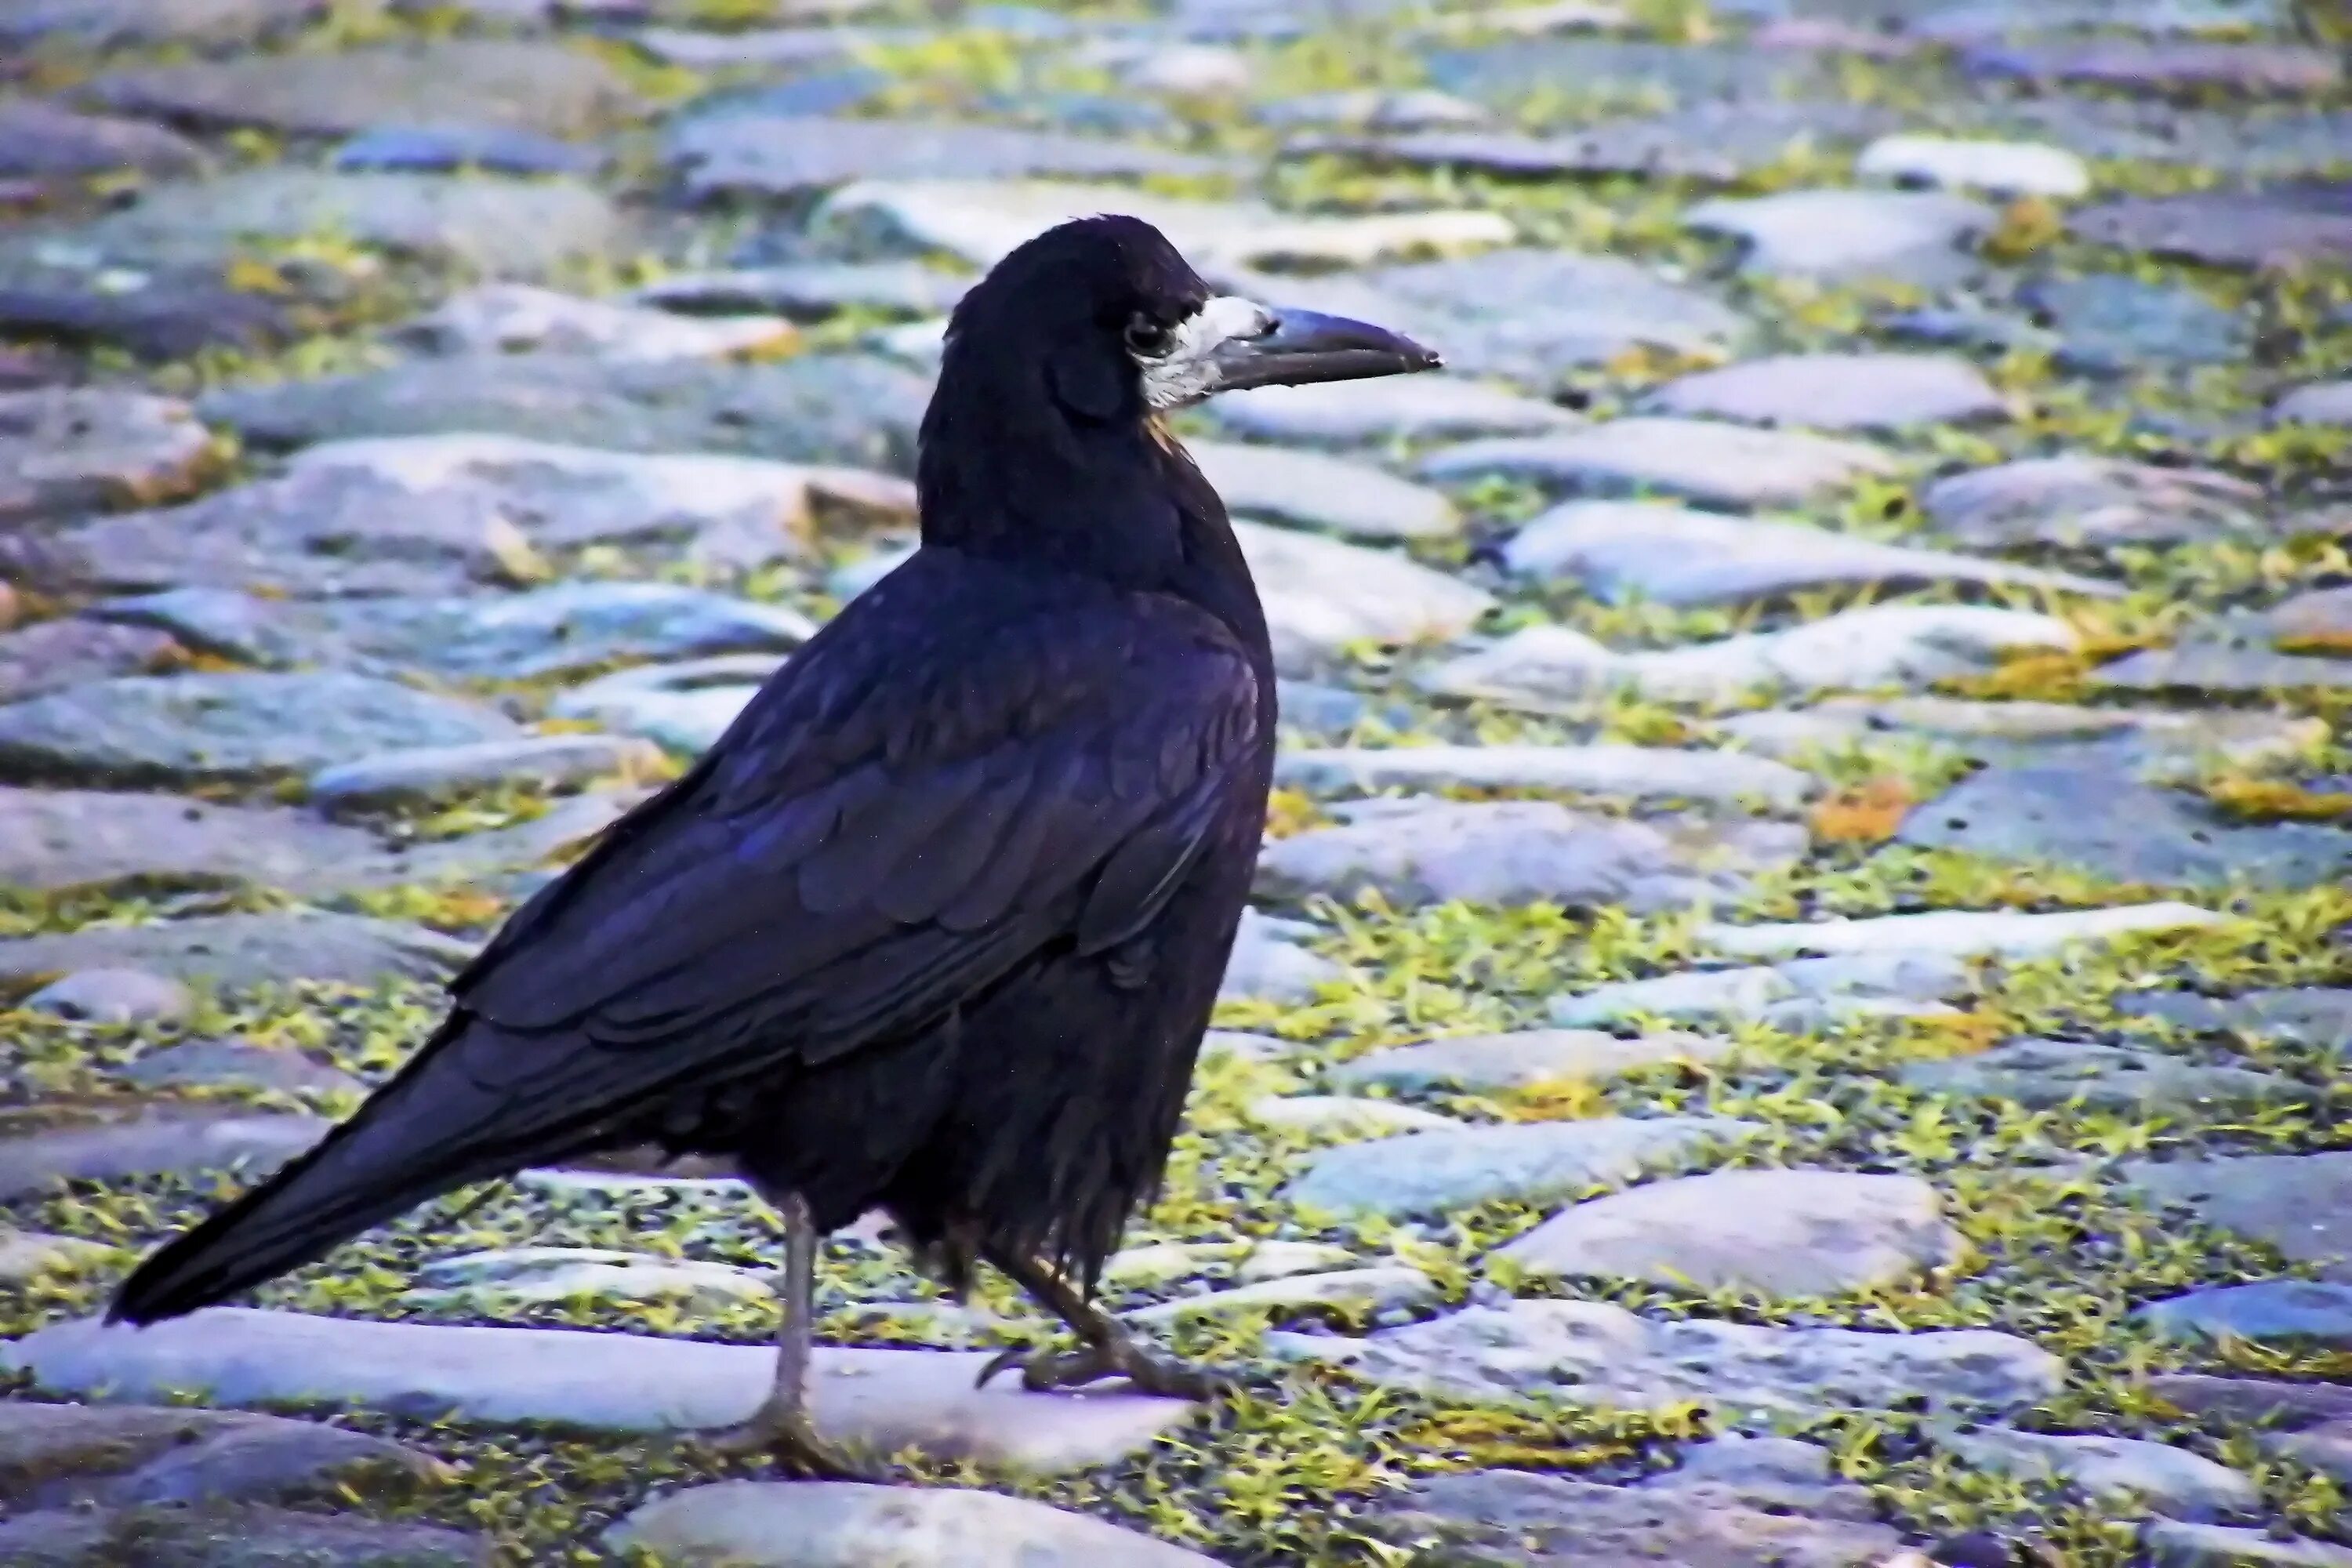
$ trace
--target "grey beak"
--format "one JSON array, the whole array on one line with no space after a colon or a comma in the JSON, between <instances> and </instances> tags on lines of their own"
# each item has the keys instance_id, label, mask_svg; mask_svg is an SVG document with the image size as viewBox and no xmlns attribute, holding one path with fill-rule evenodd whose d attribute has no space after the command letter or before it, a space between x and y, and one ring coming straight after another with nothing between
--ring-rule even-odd
<instances>
[{"instance_id":1,"label":"grey beak","mask_svg":"<svg viewBox=\"0 0 2352 1568\"><path fill-rule=\"evenodd\" d=\"M1402 335L1365 322L1299 310L1278 309L1273 331L1254 338L1230 340L1214 351L1219 390L1358 379L1432 370L1442 366L1441 355Z\"/></svg>"}]
</instances>

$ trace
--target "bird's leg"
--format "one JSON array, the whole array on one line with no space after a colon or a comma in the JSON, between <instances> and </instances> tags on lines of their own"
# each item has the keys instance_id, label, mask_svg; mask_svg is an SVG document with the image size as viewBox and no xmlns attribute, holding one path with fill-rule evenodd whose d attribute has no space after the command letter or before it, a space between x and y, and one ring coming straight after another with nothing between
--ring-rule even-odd
<instances>
[{"instance_id":1,"label":"bird's leg","mask_svg":"<svg viewBox=\"0 0 2352 1568\"><path fill-rule=\"evenodd\" d=\"M1052 1353L1016 1347L996 1355L980 1373L980 1385L1015 1364L1022 1368L1024 1386L1034 1390L1079 1387L1108 1377L1123 1376L1143 1393L1204 1400L1228 1384L1228 1379L1210 1370L1190 1364L1144 1342L1100 1309L1060 1272L1031 1256L1012 1251L990 1251L988 1260L1053 1310L1084 1342L1077 1350Z\"/></svg>"},{"instance_id":2,"label":"bird's leg","mask_svg":"<svg viewBox=\"0 0 2352 1568\"><path fill-rule=\"evenodd\" d=\"M817 1435L808 1404L813 1340L814 1271L817 1235L806 1201L795 1193L780 1205L784 1234L784 1267L772 1282L781 1308L774 1382L761 1406L745 1423L705 1435L704 1441L724 1453L770 1452L797 1471L813 1477L848 1479L879 1479L879 1471L850 1458Z\"/></svg>"}]
</instances>

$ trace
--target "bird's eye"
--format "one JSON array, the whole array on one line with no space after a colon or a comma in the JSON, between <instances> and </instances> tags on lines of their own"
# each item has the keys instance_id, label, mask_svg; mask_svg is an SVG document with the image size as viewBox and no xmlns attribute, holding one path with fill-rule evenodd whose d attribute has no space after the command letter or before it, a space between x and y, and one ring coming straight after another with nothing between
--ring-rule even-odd
<instances>
[{"instance_id":1,"label":"bird's eye","mask_svg":"<svg viewBox=\"0 0 2352 1568\"><path fill-rule=\"evenodd\" d=\"M1168 352L1172 342L1172 332L1167 325L1145 314L1139 313L1130 320L1123 334L1127 346L1135 353L1148 357L1157 357Z\"/></svg>"}]
</instances>

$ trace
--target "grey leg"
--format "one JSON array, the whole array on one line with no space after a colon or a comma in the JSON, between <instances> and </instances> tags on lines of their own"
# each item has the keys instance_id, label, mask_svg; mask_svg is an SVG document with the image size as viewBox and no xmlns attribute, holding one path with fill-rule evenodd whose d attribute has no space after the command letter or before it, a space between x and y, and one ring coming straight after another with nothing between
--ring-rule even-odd
<instances>
[{"instance_id":1,"label":"grey leg","mask_svg":"<svg viewBox=\"0 0 2352 1568\"><path fill-rule=\"evenodd\" d=\"M1213 1370L1191 1365L1139 1340L1104 1311L1060 1273L1037 1259L1015 1254L990 1252L988 1260L1054 1311L1084 1342L1075 1351L1057 1352L1032 1352L1016 1347L1001 1353L983 1368L978 1382L982 1385L1001 1372L1020 1365L1024 1387L1034 1390L1077 1387L1108 1377L1123 1376L1142 1392L1191 1399L1206 1399L1231 1382Z\"/></svg>"},{"instance_id":2,"label":"grey leg","mask_svg":"<svg viewBox=\"0 0 2352 1568\"><path fill-rule=\"evenodd\" d=\"M808 1404L812 1358L815 1256L818 1237L805 1201L794 1194L779 1205L784 1231L784 1267L772 1280L781 1307L774 1382L761 1405L745 1424L705 1435L705 1442L725 1453L772 1452L798 1472L814 1477L853 1479L878 1479L880 1471L853 1459L818 1436Z\"/></svg>"}]
</instances>

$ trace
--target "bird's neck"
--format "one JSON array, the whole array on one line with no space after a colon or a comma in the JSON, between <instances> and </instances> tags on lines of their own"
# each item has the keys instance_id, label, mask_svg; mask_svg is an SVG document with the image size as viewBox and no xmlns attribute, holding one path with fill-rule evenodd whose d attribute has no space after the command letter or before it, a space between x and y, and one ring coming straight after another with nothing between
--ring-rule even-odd
<instances>
[{"instance_id":1,"label":"bird's neck","mask_svg":"<svg viewBox=\"0 0 2352 1568\"><path fill-rule=\"evenodd\" d=\"M1089 432L1082 441L1032 444L1014 440L940 439L928 428L917 468L923 543L1023 566L1068 573L1124 591L1164 594L1195 604L1228 625L1247 647L1264 651L1269 642L1262 607L1223 504L1182 449L1154 420Z\"/></svg>"}]
</instances>

